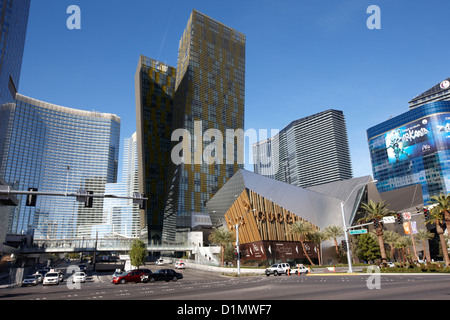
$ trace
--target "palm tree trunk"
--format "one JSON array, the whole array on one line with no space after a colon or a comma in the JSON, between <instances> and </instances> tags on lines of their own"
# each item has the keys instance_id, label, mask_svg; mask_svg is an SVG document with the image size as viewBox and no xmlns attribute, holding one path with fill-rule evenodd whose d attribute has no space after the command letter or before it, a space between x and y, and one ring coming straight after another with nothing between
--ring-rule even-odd
<instances>
[{"instance_id":1,"label":"palm tree trunk","mask_svg":"<svg viewBox=\"0 0 450 320\"><path fill-rule=\"evenodd\" d=\"M450 212L448 211L444 211L443 216L443 218L445 222L447 230L449 230L450 232Z\"/></svg>"},{"instance_id":2,"label":"palm tree trunk","mask_svg":"<svg viewBox=\"0 0 450 320\"><path fill-rule=\"evenodd\" d=\"M393 261L395 261L395 249L393 244L388 244L390 245L391 259Z\"/></svg>"},{"instance_id":3,"label":"palm tree trunk","mask_svg":"<svg viewBox=\"0 0 450 320\"><path fill-rule=\"evenodd\" d=\"M380 248L380 250L382 261L382 262L385 266L387 262L386 252L384 244L382 226L380 231L380 229L377 229L376 231Z\"/></svg>"},{"instance_id":4,"label":"palm tree trunk","mask_svg":"<svg viewBox=\"0 0 450 320\"><path fill-rule=\"evenodd\" d=\"M439 236L442 248L443 255L446 267L450 266L450 261L448 252L447 248L447 244L445 240L443 227L439 221L440 220L436 220L436 229Z\"/></svg>"},{"instance_id":5,"label":"palm tree trunk","mask_svg":"<svg viewBox=\"0 0 450 320\"><path fill-rule=\"evenodd\" d=\"M427 247L426 242L424 239L422 244L423 246L424 257L427 261L431 261L429 248Z\"/></svg>"},{"instance_id":6,"label":"palm tree trunk","mask_svg":"<svg viewBox=\"0 0 450 320\"><path fill-rule=\"evenodd\" d=\"M341 261L341 259L338 247L338 244L336 238L334 238L335 248L337 256L338 262L339 264Z\"/></svg>"},{"instance_id":7,"label":"palm tree trunk","mask_svg":"<svg viewBox=\"0 0 450 320\"><path fill-rule=\"evenodd\" d=\"M319 266L320 266L322 265L321 258L320 245L318 245L316 246L318 254Z\"/></svg>"},{"instance_id":8,"label":"palm tree trunk","mask_svg":"<svg viewBox=\"0 0 450 320\"><path fill-rule=\"evenodd\" d=\"M315 265L310 258L305 248L304 243L303 241L300 241L304 252L311 265Z\"/></svg>"}]
</instances>

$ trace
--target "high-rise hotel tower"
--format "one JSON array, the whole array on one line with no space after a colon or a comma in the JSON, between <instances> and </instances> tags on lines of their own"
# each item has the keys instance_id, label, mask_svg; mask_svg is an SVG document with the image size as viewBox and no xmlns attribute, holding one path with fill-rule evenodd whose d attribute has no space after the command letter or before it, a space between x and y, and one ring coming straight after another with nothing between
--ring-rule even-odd
<instances>
[{"instance_id":1,"label":"high-rise hotel tower","mask_svg":"<svg viewBox=\"0 0 450 320\"><path fill-rule=\"evenodd\" d=\"M117 181L120 127L120 118L115 115L69 108L52 104L17 94L15 103L2 111L6 125L3 147L0 148L0 174L13 189L26 191L30 188L35 188L40 192L75 193L79 189L89 190L96 194L104 194L106 183L113 183ZM9 232L15 234L33 232L35 239L46 239L95 238L96 227L104 223L103 198L94 198L92 208L85 208L84 203L76 201L75 197L62 197L61 196L37 196L35 206L27 206L27 197L19 195L20 205L13 208L8 223Z\"/></svg>"},{"instance_id":2,"label":"high-rise hotel tower","mask_svg":"<svg viewBox=\"0 0 450 320\"><path fill-rule=\"evenodd\" d=\"M292 122L273 137L257 143L253 145L254 163L254 171L259 174L268 176L280 181L292 184L304 188L352 178L352 171L345 118L342 111L330 109L319 113L296 120Z\"/></svg>"},{"instance_id":3,"label":"high-rise hotel tower","mask_svg":"<svg viewBox=\"0 0 450 320\"><path fill-rule=\"evenodd\" d=\"M174 94L176 69L163 63L141 55L135 77L137 128L137 138L139 181L139 190L148 197L147 209L141 211L141 217L140 222L142 239L157 244L163 240L163 233L175 231L176 223L176 215L169 206L173 197L169 197L169 190L171 186L174 165L171 161L171 138L173 127Z\"/></svg>"},{"instance_id":4,"label":"high-rise hotel tower","mask_svg":"<svg viewBox=\"0 0 450 320\"><path fill-rule=\"evenodd\" d=\"M245 92L245 63L246 41L245 35L193 9L185 30L179 44L175 103L177 123L176 127L186 129L190 132L192 139L192 150L191 159L186 159L178 168L179 180L178 213L186 215L196 212L207 212L205 204L243 165L243 148L242 141L236 136L226 135L227 130L235 133L244 128ZM209 137L206 133L211 129L215 129L223 135L223 139ZM209 154L208 147L212 143L216 144L216 150ZM204 160L205 153L215 158L213 162Z\"/></svg>"},{"instance_id":5,"label":"high-rise hotel tower","mask_svg":"<svg viewBox=\"0 0 450 320\"><path fill-rule=\"evenodd\" d=\"M175 240L177 224L177 219L187 221L194 214L207 212L205 204L243 165L243 146L242 141L244 125L245 75L245 35L197 11L193 10L179 44L177 69L152 59L141 56L136 76L136 100L138 151L139 155L140 189L149 199L147 210L141 212L142 237L154 242ZM176 149L180 144L187 147L182 150ZM175 133L181 130L186 133L179 136ZM204 160L204 154L209 154L208 161ZM208 135L214 130L214 135ZM229 130L228 140L226 134Z\"/></svg>"}]
</instances>

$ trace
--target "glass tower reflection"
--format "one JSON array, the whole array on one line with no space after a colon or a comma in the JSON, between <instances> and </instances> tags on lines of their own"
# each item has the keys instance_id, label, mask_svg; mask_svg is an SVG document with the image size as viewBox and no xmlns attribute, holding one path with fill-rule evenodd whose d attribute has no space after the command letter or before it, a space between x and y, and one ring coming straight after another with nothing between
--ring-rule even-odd
<instances>
[{"instance_id":1,"label":"glass tower reflection","mask_svg":"<svg viewBox=\"0 0 450 320\"><path fill-rule=\"evenodd\" d=\"M119 150L120 118L115 115L84 111L58 106L17 94L16 103L3 114L7 116L3 148L0 151L0 174L14 189L26 191L30 188L36 188L40 191L73 193L80 189L85 189L101 195L105 192L105 183L116 183ZM103 198L94 198L93 208L85 208L83 203L72 197L48 196L37 196L36 208L25 206L26 196L21 196L20 206L14 208L8 223L9 232L17 234L33 231L35 239L59 239L95 237L94 226L103 223Z\"/></svg>"}]
</instances>

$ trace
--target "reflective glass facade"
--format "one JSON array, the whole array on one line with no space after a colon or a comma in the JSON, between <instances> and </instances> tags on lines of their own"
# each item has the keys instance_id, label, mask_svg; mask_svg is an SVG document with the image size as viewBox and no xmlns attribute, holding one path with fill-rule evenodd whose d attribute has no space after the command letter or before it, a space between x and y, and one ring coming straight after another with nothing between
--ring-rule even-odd
<instances>
[{"instance_id":1,"label":"reflective glass facade","mask_svg":"<svg viewBox=\"0 0 450 320\"><path fill-rule=\"evenodd\" d=\"M164 239L175 239L176 217L172 210L173 206L170 206L171 194L169 190L173 175L174 166L171 157L172 146L171 137L173 129L174 107L174 96L176 69L163 63L141 55L135 76L137 128L137 139L140 192L148 197L147 209L141 212L142 237L153 243L159 243Z\"/></svg>"},{"instance_id":2,"label":"reflective glass facade","mask_svg":"<svg viewBox=\"0 0 450 320\"><path fill-rule=\"evenodd\" d=\"M18 90L21 67L27 28L30 4L30 0L0 0L0 105L14 102L15 96Z\"/></svg>"},{"instance_id":3,"label":"reflective glass facade","mask_svg":"<svg viewBox=\"0 0 450 320\"><path fill-rule=\"evenodd\" d=\"M245 65L246 39L245 35L193 9L193 11L179 43L175 104L178 121L175 126L188 130L193 138L191 160L179 165L179 194L177 211L179 215L200 212L207 212L205 204L243 165L243 146L237 137L226 135L226 129L235 132L240 129L244 130L245 96ZM222 142L218 137L214 137L217 148L210 156L215 157L214 163L208 163L201 158L207 148L214 139L205 139L205 132L211 129L217 129L222 135Z\"/></svg>"},{"instance_id":4,"label":"reflective glass facade","mask_svg":"<svg viewBox=\"0 0 450 320\"><path fill-rule=\"evenodd\" d=\"M138 238L140 235L140 214L138 205L133 203L133 199L124 199L104 198L104 212L105 220L103 224L96 227L98 231L99 237L118 236L132 238ZM127 197L132 197L134 192L139 192L138 177L137 148L136 132L131 138L126 138L124 144L122 179L121 183L107 183L105 187L105 195L111 195Z\"/></svg>"},{"instance_id":5,"label":"reflective glass facade","mask_svg":"<svg viewBox=\"0 0 450 320\"><path fill-rule=\"evenodd\" d=\"M80 189L85 189L101 195L105 192L105 184L116 182L119 149L120 119L114 115L72 109L47 103L18 94L15 105L8 109L8 119L4 137L5 142L1 151L0 175L15 189L26 191L30 188L36 188L42 192L66 192L73 193ZM94 198L93 208L85 208L83 203L72 197L48 196L38 196L36 207L27 207L25 204L26 196L19 196L20 204L11 215L8 225L10 233L19 233L34 230L35 239L59 239L95 237L94 226L104 222L102 198Z\"/></svg>"},{"instance_id":6,"label":"reflective glass facade","mask_svg":"<svg viewBox=\"0 0 450 320\"><path fill-rule=\"evenodd\" d=\"M374 179L378 180L377 187L380 192L384 192L419 183L422 187L423 198L425 203L434 195L450 192L450 101L438 101L419 106L405 113L384 122L367 130L368 140Z\"/></svg>"},{"instance_id":7,"label":"reflective glass facade","mask_svg":"<svg viewBox=\"0 0 450 320\"><path fill-rule=\"evenodd\" d=\"M253 145L254 159L254 172L260 174L303 188L352 178L352 170L345 118L342 111L330 109L292 122L272 138L260 142Z\"/></svg>"}]
</instances>

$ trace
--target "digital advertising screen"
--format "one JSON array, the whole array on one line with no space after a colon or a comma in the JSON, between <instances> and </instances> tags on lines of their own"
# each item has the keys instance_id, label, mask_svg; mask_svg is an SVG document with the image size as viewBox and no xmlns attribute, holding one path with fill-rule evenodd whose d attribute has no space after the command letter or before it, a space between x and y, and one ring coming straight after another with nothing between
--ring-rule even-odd
<instances>
[{"instance_id":1,"label":"digital advertising screen","mask_svg":"<svg viewBox=\"0 0 450 320\"><path fill-rule=\"evenodd\" d=\"M428 153L436 152L436 146L433 134L432 121L428 118L423 118L407 125L395 129L385 134L386 148L390 164L391 163L396 163L419 156L422 156Z\"/></svg>"},{"instance_id":2,"label":"digital advertising screen","mask_svg":"<svg viewBox=\"0 0 450 320\"><path fill-rule=\"evenodd\" d=\"M441 150L450 149L450 114L444 114L433 115L413 122L390 131L385 134L386 149L389 161L392 164L416 157L426 155Z\"/></svg>"}]
</instances>

